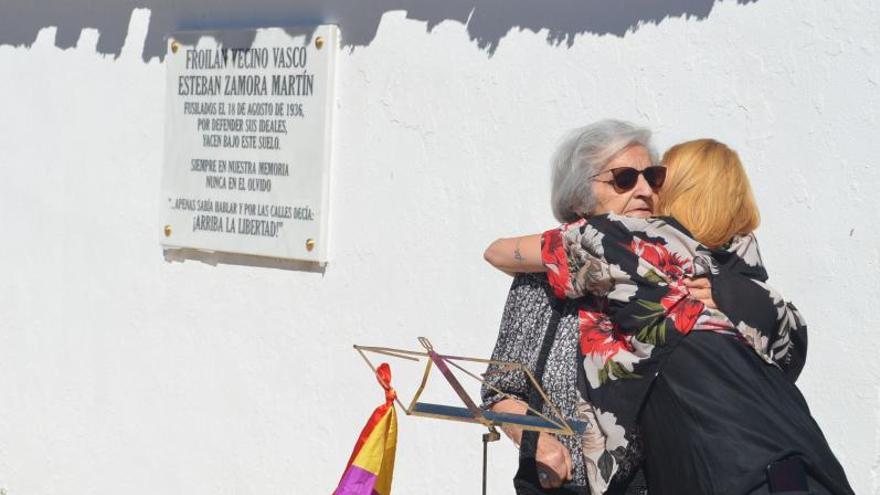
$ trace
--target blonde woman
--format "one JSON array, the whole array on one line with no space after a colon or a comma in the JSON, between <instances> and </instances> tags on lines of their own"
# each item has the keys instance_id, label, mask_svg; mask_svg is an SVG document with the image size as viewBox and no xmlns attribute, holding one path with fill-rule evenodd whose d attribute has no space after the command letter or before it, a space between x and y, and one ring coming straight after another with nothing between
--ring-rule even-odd
<instances>
[{"instance_id":1,"label":"blonde woman","mask_svg":"<svg viewBox=\"0 0 880 495\"><path fill-rule=\"evenodd\" d=\"M540 235L498 240L487 249L486 260L506 272L546 271L557 298L576 298L588 294L604 297L607 304L602 313L581 312L579 390L591 406L585 419L593 421L609 436L631 431L641 431L649 490L652 494L711 493L740 494L789 493L852 494L845 475L793 382L803 364L803 347L795 345L804 326L799 314L766 284L767 277L752 233L760 219L747 177L736 153L718 141L700 139L673 147L663 157L667 170L657 209L661 216L642 219L608 214L577 221ZM646 171L626 166L600 171L591 180L612 183L645 180ZM723 312L689 296L687 281L703 277L712 279L714 299ZM759 284L768 292L765 302L750 300L749 291L737 291L737 284Z\"/></svg>"}]
</instances>

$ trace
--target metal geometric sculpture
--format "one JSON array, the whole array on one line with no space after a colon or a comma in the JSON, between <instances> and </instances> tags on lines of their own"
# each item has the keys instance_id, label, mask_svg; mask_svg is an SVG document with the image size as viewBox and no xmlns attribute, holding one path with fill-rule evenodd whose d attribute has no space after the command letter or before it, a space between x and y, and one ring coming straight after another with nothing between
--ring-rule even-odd
<instances>
[{"instance_id":1,"label":"metal geometric sculpture","mask_svg":"<svg viewBox=\"0 0 880 495\"><path fill-rule=\"evenodd\" d=\"M482 493L486 495L487 483L487 444L501 438L495 427L514 426L521 429L565 435L583 434L587 424L577 421L566 421L538 383L528 368L520 363L507 362L485 359L437 354L426 337L418 337L419 342L425 350L424 352L381 347L353 345L375 375L377 370L365 353L370 352L418 362L422 358L427 358L424 373L420 384L408 407L404 406L398 395L395 399L400 407L407 415L427 417L469 423L480 424L488 428L488 432L483 434ZM505 398L518 399L500 390L456 363L456 361L471 362L495 365L499 369L498 373L522 371L533 387L542 397L554 415L548 416L526 405L529 414L497 413L480 408L466 392L450 368L455 368L478 381ZM427 383L432 367L437 368L461 400L465 407L422 402L418 401Z\"/></svg>"},{"instance_id":2,"label":"metal geometric sculpture","mask_svg":"<svg viewBox=\"0 0 880 495\"><path fill-rule=\"evenodd\" d=\"M422 358L427 358L422 380L408 407L399 398L395 399L402 410L408 415L480 424L490 428L511 425L525 430L542 431L566 436L584 433L586 424L578 421L566 421L562 415L537 382L529 369L520 363L506 362L486 359L438 354L426 337L419 337L419 341L425 350L424 352L390 348L353 345L372 370L376 373L376 368L367 357L365 351L418 362ZM449 367L455 368L505 397L515 399L515 397L500 390L480 377L460 366L456 361L494 364L502 373L520 371L524 373L534 388L542 396L553 415L546 415L527 406L531 414L497 413L480 408L467 393ZM433 367L437 368L461 400L465 407L424 402L418 402Z\"/></svg>"}]
</instances>

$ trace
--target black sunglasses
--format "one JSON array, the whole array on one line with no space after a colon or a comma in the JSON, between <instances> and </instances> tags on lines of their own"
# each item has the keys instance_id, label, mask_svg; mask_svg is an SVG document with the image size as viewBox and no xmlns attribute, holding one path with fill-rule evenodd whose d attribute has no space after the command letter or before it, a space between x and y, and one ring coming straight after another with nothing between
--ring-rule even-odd
<instances>
[{"instance_id":1,"label":"black sunglasses","mask_svg":"<svg viewBox=\"0 0 880 495\"><path fill-rule=\"evenodd\" d=\"M596 181L611 184L618 193L626 192L634 188L637 184L639 175L643 175L647 183L653 190L657 190L662 187L666 177L666 167L662 166L651 166L641 170L631 167L620 167L607 170L593 176L593 179L598 176L610 171L612 175L612 180L598 180Z\"/></svg>"}]
</instances>

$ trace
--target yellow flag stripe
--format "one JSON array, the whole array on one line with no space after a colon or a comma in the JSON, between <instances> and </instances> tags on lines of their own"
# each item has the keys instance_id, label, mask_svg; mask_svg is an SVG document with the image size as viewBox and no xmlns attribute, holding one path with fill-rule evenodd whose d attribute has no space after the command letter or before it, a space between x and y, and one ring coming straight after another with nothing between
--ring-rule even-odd
<instances>
[{"instance_id":1,"label":"yellow flag stripe","mask_svg":"<svg viewBox=\"0 0 880 495\"><path fill-rule=\"evenodd\" d=\"M352 464L370 472L375 473L378 477L374 490L380 495L389 495L390 493L397 439L397 420L395 408L391 406L386 413L375 427L368 438L362 446Z\"/></svg>"}]
</instances>

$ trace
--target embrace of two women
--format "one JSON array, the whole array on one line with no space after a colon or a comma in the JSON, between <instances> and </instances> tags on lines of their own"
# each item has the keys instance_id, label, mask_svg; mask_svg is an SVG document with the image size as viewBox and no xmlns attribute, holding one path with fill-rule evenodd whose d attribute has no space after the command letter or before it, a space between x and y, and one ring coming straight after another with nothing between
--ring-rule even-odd
<instances>
[{"instance_id":1,"label":"embrace of two women","mask_svg":"<svg viewBox=\"0 0 880 495\"><path fill-rule=\"evenodd\" d=\"M505 432L520 448L520 467L514 482L518 493L643 494L853 494L844 473L794 383L806 361L807 328L796 308L769 285L754 233L761 218L739 155L724 144L706 138L675 145L658 160L647 130L622 121L606 120L572 131L557 148L552 165L552 208L561 226L536 235L499 239L486 249L485 260L514 277L492 359L527 364L565 418L586 425L585 433L568 438L505 427ZM498 412L526 413L529 408L550 412L522 376L490 369L483 391L484 406Z\"/></svg>"}]
</instances>

